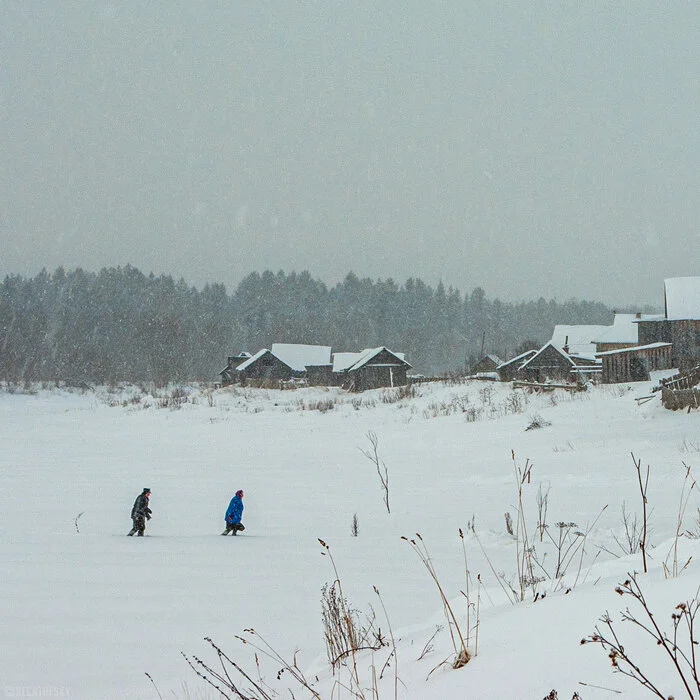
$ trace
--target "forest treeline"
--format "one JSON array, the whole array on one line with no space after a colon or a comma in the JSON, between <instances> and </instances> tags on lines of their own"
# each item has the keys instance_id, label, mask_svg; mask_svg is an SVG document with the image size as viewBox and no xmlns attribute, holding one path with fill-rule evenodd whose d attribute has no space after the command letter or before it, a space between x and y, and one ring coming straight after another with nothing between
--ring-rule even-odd
<instances>
[{"instance_id":1,"label":"forest treeline","mask_svg":"<svg viewBox=\"0 0 700 700\"><path fill-rule=\"evenodd\" d=\"M252 353L275 342L331 345L334 351L352 351L383 345L404 353L416 372L431 374L464 370L483 350L507 359L525 344L542 343L550 337L555 324L610 324L614 313L602 303L572 300L561 303L551 300L511 303L488 299L480 287L466 294L439 284L435 289L412 277L402 284L387 280L360 279L352 273L332 288L304 273L250 273L230 295L222 284L208 284L200 290L170 276L146 275L130 265L94 272L58 269L52 274L44 270L34 278L8 275L0 287L0 378L10 381L59 380L69 382L105 383L123 381L151 381L162 384L192 380L215 380L227 357L245 350Z\"/></svg>"}]
</instances>

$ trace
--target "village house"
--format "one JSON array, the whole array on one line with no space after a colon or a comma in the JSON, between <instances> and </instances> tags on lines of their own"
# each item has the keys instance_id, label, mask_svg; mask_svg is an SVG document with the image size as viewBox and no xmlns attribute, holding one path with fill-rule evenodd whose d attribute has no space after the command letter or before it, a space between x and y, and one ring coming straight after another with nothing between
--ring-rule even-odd
<instances>
[{"instance_id":1,"label":"village house","mask_svg":"<svg viewBox=\"0 0 700 700\"><path fill-rule=\"evenodd\" d=\"M218 373L221 378L221 384L225 386L226 385L236 381L235 374L236 368L251 357L251 354L247 352L242 352L237 355L228 357L226 367Z\"/></svg>"},{"instance_id":2,"label":"village house","mask_svg":"<svg viewBox=\"0 0 700 700\"><path fill-rule=\"evenodd\" d=\"M667 278L664 282L664 314L658 315L616 315L613 326L597 337L597 355L603 362L603 381L609 383L648 380L652 371L676 368L685 373L700 364L700 277Z\"/></svg>"},{"instance_id":3,"label":"village house","mask_svg":"<svg viewBox=\"0 0 700 700\"><path fill-rule=\"evenodd\" d=\"M407 384L407 371L412 366L406 361L403 353L396 353L383 346L382 347L366 349L358 353L335 353L333 371L344 377L343 386L353 391L362 391L375 388L403 386Z\"/></svg>"},{"instance_id":4,"label":"village house","mask_svg":"<svg viewBox=\"0 0 700 700\"><path fill-rule=\"evenodd\" d=\"M232 373L233 380L242 383L252 380L262 382L276 380L291 380L295 375L294 369L274 355L271 350L263 348L235 368Z\"/></svg>"},{"instance_id":5,"label":"village house","mask_svg":"<svg viewBox=\"0 0 700 700\"><path fill-rule=\"evenodd\" d=\"M504 362L494 354L487 354L476 363L471 369L470 374L473 375L495 373L497 368Z\"/></svg>"},{"instance_id":6,"label":"village house","mask_svg":"<svg viewBox=\"0 0 700 700\"><path fill-rule=\"evenodd\" d=\"M683 371L689 370L700 363L700 277L678 277L664 280L664 315L659 317L638 320L638 341L640 345L649 345L657 343L672 343L671 366Z\"/></svg>"},{"instance_id":7,"label":"village house","mask_svg":"<svg viewBox=\"0 0 700 700\"><path fill-rule=\"evenodd\" d=\"M411 368L403 353L393 352L385 347L366 349L360 352L331 354L331 347L299 344L273 344L271 349L263 349L251 356L247 353L229 357L227 367L220 373L223 385L237 382L278 380L285 381L304 378L309 385L324 386L342 386L351 390L360 391L372 388L401 386L407 383L407 370Z\"/></svg>"},{"instance_id":8,"label":"village house","mask_svg":"<svg viewBox=\"0 0 700 700\"><path fill-rule=\"evenodd\" d=\"M556 381L562 381L570 383L584 381L592 375L600 374L600 363L593 358L569 354L566 350L550 341L523 363L520 366L514 378L532 382L541 383Z\"/></svg>"},{"instance_id":9,"label":"village house","mask_svg":"<svg viewBox=\"0 0 700 700\"><path fill-rule=\"evenodd\" d=\"M498 366L497 370L502 381L519 380L540 383L559 381L570 383L581 383L599 377L601 370L601 362L595 356L595 344L592 339L606 327L587 325L556 325L551 338L543 347L536 351L532 350L522 354Z\"/></svg>"},{"instance_id":10,"label":"village house","mask_svg":"<svg viewBox=\"0 0 700 700\"><path fill-rule=\"evenodd\" d=\"M645 345L639 345L638 330L640 321L660 319L659 315L631 314L616 314L612 326L606 328L595 338L596 348L596 357L602 361L602 383L613 383L647 380L650 372L659 369L666 369L671 366L671 345L667 343L652 343Z\"/></svg>"}]
</instances>

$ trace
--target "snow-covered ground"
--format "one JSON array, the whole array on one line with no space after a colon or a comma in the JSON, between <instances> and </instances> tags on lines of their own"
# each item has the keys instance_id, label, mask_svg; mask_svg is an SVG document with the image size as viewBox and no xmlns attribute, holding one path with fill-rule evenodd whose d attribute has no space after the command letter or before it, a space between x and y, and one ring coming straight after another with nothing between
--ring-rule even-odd
<instances>
[{"instance_id":1,"label":"snow-covered ground","mask_svg":"<svg viewBox=\"0 0 700 700\"><path fill-rule=\"evenodd\" d=\"M354 657L361 689L377 686L381 698L543 698L554 688L561 698L640 698L650 696L638 683L612 671L604 650L594 644L580 645L607 609L616 621L616 630L663 693L686 697L670 662L630 623L619 623L619 611L636 603L615 593L615 586L643 566L640 554L621 556L625 536L621 507L641 519L641 499L632 454L649 467L649 573L638 578L660 624L670 632L673 606L696 596L700 579L698 539L681 538L677 567L694 558L676 578L663 570L674 566L672 547L687 466L695 473L700 452L700 413L664 411L658 397L640 405L634 399L648 394L651 384L594 388L584 393L527 394L504 385L476 381L457 385L423 384L405 399L388 389L352 395L336 390L189 389L182 404L135 389L80 391L39 389L35 394L0 392L0 689L5 697L138 698L218 698L188 667L180 652L217 666L216 653L203 638L209 637L256 679L255 648L239 641L245 628L303 671L323 699L353 698L353 660L332 675L327 664L321 617L321 588L339 573L344 594L360 620L372 610L389 646ZM505 512L518 522L517 472L532 467L523 487L523 512L538 561L537 602L530 587L521 603L509 602L509 585L518 590L517 541L506 530ZM454 651L439 591L409 541L419 532L463 635L467 636L465 552L469 571L470 624L478 618L478 647L473 629L467 642L473 657L462 669L451 669ZM554 578L557 550L536 534L538 493L547 496L547 529L554 538L568 531L556 523L575 523L576 553L563 580ZM144 486L151 487L153 516L145 538L126 538L132 501ZM245 533L236 538L219 536L227 503L238 488L245 489ZM259 654L264 681L282 697L309 697L285 671ZM368 433L376 434L378 451L389 478L389 514L376 467L363 452L372 449ZM697 530L698 493L691 490L682 530ZM352 534L354 514L360 531Z\"/></svg>"}]
</instances>

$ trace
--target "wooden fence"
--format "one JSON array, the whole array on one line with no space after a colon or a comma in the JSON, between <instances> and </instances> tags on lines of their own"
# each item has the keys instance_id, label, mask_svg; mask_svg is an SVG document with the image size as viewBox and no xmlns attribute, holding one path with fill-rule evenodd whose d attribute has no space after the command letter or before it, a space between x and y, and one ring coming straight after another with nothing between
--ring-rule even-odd
<instances>
[{"instance_id":1,"label":"wooden fence","mask_svg":"<svg viewBox=\"0 0 700 700\"><path fill-rule=\"evenodd\" d=\"M700 366L697 366L690 370L673 376L660 382L660 386L662 395L662 403L665 408L672 410L700 408L700 389L698 386L700 383Z\"/></svg>"}]
</instances>

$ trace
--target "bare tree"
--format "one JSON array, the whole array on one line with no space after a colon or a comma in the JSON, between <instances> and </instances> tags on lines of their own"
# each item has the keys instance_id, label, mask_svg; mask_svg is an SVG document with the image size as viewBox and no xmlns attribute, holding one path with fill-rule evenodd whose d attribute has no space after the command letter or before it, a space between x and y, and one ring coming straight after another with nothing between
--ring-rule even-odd
<instances>
[{"instance_id":1,"label":"bare tree","mask_svg":"<svg viewBox=\"0 0 700 700\"><path fill-rule=\"evenodd\" d=\"M637 460L633 454L631 454L638 478L638 483L642 500L643 517L642 518L642 530L639 545L642 555L644 574L648 571L646 554L647 550L648 521L647 504L647 493L649 477L649 466L647 465L645 475L642 474L641 459Z\"/></svg>"},{"instance_id":2,"label":"bare tree","mask_svg":"<svg viewBox=\"0 0 700 700\"><path fill-rule=\"evenodd\" d=\"M366 449L360 448L361 453L374 464L379 477L384 496L384 502L388 513L390 513L389 490L389 479L388 470L385 464L378 455L378 445L379 439L376 433L370 430L365 434L371 445L371 449Z\"/></svg>"}]
</instances>

